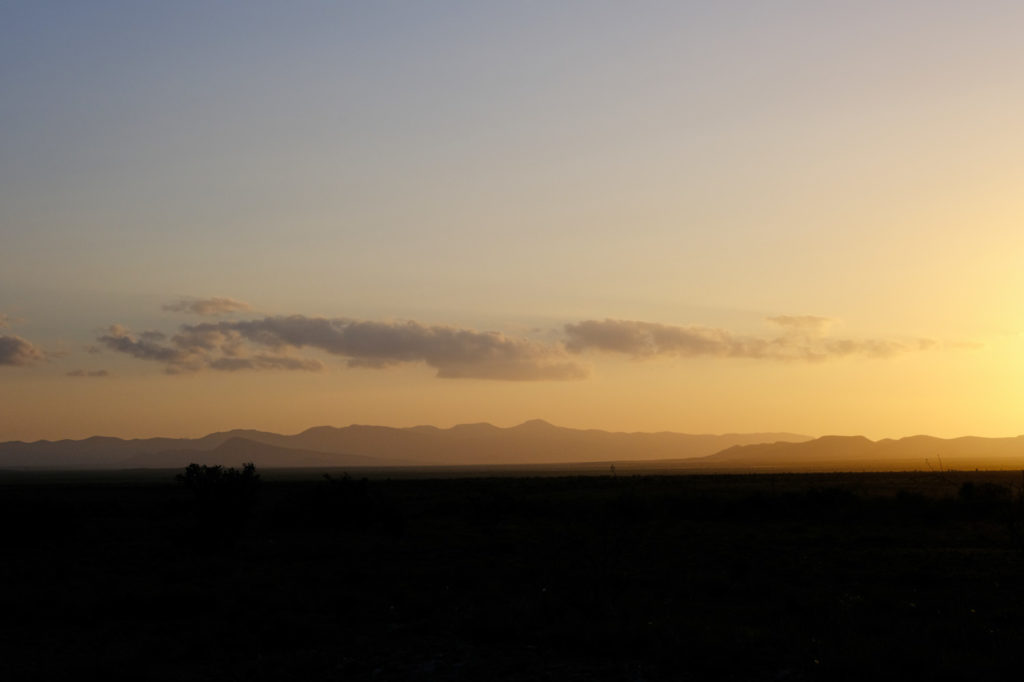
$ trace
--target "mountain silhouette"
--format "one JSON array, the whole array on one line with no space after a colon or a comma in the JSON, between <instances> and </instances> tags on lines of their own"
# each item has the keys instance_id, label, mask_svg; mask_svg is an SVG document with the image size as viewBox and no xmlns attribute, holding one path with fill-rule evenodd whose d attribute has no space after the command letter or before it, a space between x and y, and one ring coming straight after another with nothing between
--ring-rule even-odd
<instances>
[{"instance_id":1,"label":"mountain silhouette","mask_svg":"<svg viewBox=\"0 0 1024 682\"><path fill-rule=\"evenodd\" d=\"M854 469L928 469L957 468L965 469L984 468L1024 468L1024 436L1001 438L964 437L945 439L923 435L897 439L870 440L862 436L826 436L802 442L783 442L737 445L701 459L701 465L715 467L742 467L801 468L814 467L836 469L842 466Z\"/></svg>"},{"instance_id":2,"label":"mountain silhouette","mask_svg":"<svg viewBox=\"0 0 1024 682\"><path fill-rule=\"evenodd\" d=\"M260 467L360 467L459 465L524 465L656 461L692 470L857 470L969 468L1024 468L1024 436L1013 438L966 437L942 439L924 435L874 441L862 436L826 436L815 438L788 433L697 435L668 432L633 433L563 428L537 418L506 429L487 423L461 424L447 429L424 425L407 428L361 425L343 427L317 426L292 435L245 429L217 432L195 439L153 438L128 440L99 436L78 440L0 443L0 468L105 469L144 468L177 468L192 463L238 466L249 461Z\"/></svg>"},{"instance_id":3,"label":"mountain silhouette","mask_svg":"<svg viewBox=\"0 0 1024 682\"><path fill-rule=\"evenodd\" d=\"M446 429L429 426L404 428L364 425L341 427L317 426L291 436L256 430L236 430L212 433L197 439L152 438L127 440L105 437L74 440L0 443L0 468L174 468L191 462L229 464L251 461L263 467L534 464L659 460L682 460L707 456L732 446L779 441L807 441L810 437L787 433L696 435L667 432L653 433L629 433L563 428L538 419L505 429L486 423L456 425Z\"/></svg>"}]
</instances>

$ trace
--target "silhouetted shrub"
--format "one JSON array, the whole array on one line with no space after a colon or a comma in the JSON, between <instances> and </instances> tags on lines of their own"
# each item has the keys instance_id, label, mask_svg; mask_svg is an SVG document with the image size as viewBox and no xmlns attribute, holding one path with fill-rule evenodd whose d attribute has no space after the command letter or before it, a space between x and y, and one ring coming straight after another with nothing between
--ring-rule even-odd
<instances>
[{"instance_id":1,"label":"silhouetted shrub","mask_svg":"<svg viewBox=\"0 0 1024 682\"><path fill-rule=\"evenodd\" d=\"M194 493L196 505L195 509L197 526L193 538L201 547L208 548L232 544L247 522L256 500L256 492L260 479L252 463L246 463L241 470L219 466L209 466L192 463L186 468L184 473L176 475L176 480Z\"/></svg>"},{"instance_id":2,"label":"silhouetted shrub","mask_svg":"<svg viewBox=\"0 0 1024 682\"><path fill-rule=\"evenodd\" d=\"M229 490L251 490L260 479L253 463L245 463L241 471L232 467L227 469L219 465L213 466L199 465L192 462L185 470L185 474L177 474L176 480L200 494L210 494L206 491L216 490L220 491Z\"/></svg>"}]
</instances>

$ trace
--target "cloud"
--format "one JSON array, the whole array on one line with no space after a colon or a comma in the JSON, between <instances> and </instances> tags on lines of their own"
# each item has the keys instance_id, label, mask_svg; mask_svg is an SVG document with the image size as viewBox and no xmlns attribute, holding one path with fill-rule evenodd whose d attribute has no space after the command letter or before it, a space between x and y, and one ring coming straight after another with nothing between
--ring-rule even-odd
<instances>
[{"instance_id":1,"label":"cloud","mask_svg":"<svg viewBox=\"0 0 1024 682\"><path fill-rule=\"evenodd\" d=\"M25 366L46 360L46 353L26 339L11 335L0 335L0 366Z\"/></svg>"},{"instance_id":2,"label":"cloud","mask_svg":"<svg viewBox=\"0 0 1024 682\"><path fill-rule=\"evenodd\" d=\"M586 377L587 370L569 358L560 344L545 344L526 338L440 325L427 325L417 322L379 322L291 315L239 321L225 321L183 325L168 343L130 334L117 325L99 339L108 347L135 357L164 363L169 372L192 371L207 368L228 371L255 369L315 370L323 366L318 360L296 357L292 353L308 348L343 357L349 367L378 369L404 363L423 363L435 369L437 377L509 380L566 380Z\"/></svg>"},{"instance_id":3,"label":"cloud","mask_svg":"<svg viewBox=\"0 0 1024 682\"><path fill-rule=\"evenodd\" d=\"M786 315L780 315L764 318L768 321L782 327L795 333L805 333L818 335L824 334L831 325L835 323L834 319L825 317L810 315L800 315L796 316Z\"/></svg>"},{"instance_id":4,"label":"cloud","mask_svg":"<svg viewBox=\"0 0 1024 682\"><path fill-rule=\"evenodd\" d=\"M226 362L231 358L218 357L211 352L217 349L216 344L208 344L204 347L188 342L186 338L175 337L170 343L166 343L167 335L161 332L150 330L135 334L120 325L115 324L108 329L107 333L98 337L98 341L110 349L143 360L153 361L164 364L166 373L174 374L199 371L206 368L227 371L235 371L239 369L298 369L315 370L320 368L318 363L289 363L286 358L279 358L274 362L266 358L248 359L248 364L241 363L241 358L235 358L238 362Z\"/></svg>"},{"instance_id":5,"label":"cloud","mask_svg":"<svg viewBox=\"0 0 1024 682\"><path fill-rule=\"evenodd\" d=\"M66 373L66 376L73 377L88 377L92 378L107 377L111 374L105 369L89 371L78 369Z\"/></svg>"},{"instance_id":6,"label":"cloud","mask_svg":"<svg viewBox=\"0 0 1024 682\"><path fill-rule=\"evenodd\" d=\"M156 340L146 338L147 334L145 333L139 337L134 336L123 326L115 324L111 326L105 334L96 339L112 350L127 354L138 359L151 360L165 363L169 366L178 366L188 364L188 354L179 349L162 345Z\"/></svg>"},{"instance_id":7,"label":"cloud","mask_svg":"<svg viewBox=\"0 0 1024 682\"><path fill-rule=\"evenodd\" d=\"M204 299L182 299L176 302L163 305L162 310L173 312L190 313L205 316L216 316L230 314L234 312L251 310L251 306L247 303L226 297L212 297Z\"/></svg>"},{"instance_id":8,"label":"cloud","mask_svg":"<svg viewBox=\"0 0 1024 682\"><path fill-rule=\"evenodd\" d=\"M742 358L780 360L820 361L853 356L884 358L907 352L926 350L935 346L935 342L927 339L905 340L879 339L840 339L820 338L831 319L811 316L780 316L769 320L786 328L788 333L778 337L741 336L724 329L696 326L675 326L648 322L610 319L585 321L565 326L567 350L576 354L591 350L624 354L639 358L662 356Z\"/></svg>"},{"instance_id":9,"label":"cloud","mask_svg":"<svg viewBox=\"0 0 1024 682\"><path fill-rule=\"evenodd\" d=\"M321 371L324 367L321 361L314 359L299 358L284 356L276 356L260 354L252 357L221 357L209 361L208 366L213 369L225 371L257 370L262 369L275 369L313 371Z\"/></svg>"},{"instance_id":10,"label":"cloud","mask_svg":"<svg viewBox=\"0 0 1024 682\"><path fill-rule=\"evenodd\" d=\"M885 358L938 346L929 339L831 338L824 334L832 319L814 316L775 316L767 320L783 329L778 335L741 335L724 329L694 325L678 326L632 320L590 320L564 325L563 336L540 341L530 337L410 321L390 322L284 315L245 320L226 320L184 324L171 336L155 330L134 334L116 324L98 339L106 347L139 359L162 363L169 374L210 370L233 372L259 370L321 371L325 363L302 352L317 351L343 358L349 368L382 369L397 365L421 363L434 369L438 378L464 378L521 381L583 379L590 372L574 357L589 351L617 353L638 358L672 356L764 359L774 361L820 361L848 357Z\"/></svg>"},{"instance_id":11,"label":"cloud","mask_svg":"<svg viewBox=\"0 0 1024 682\"><path fill-rule=\"evenodd\" d=\"M247 321L198 324L183 329L184 335L220 333L229 337L236 334L247 342L277 350L308 347L345 357L350 367L380 368L402 363L422 362L437 370L437 377L513 380L577 379L586 376L586 370L568 359L560 346L546 345L526 338L508 336L499 332L485 332L440 325L425 325L416 321L382 322L319 318L291 315Z\"/></svg>"},{"instance_id":12,"label":"cloud","mask_svg":"<svg viewBox=\"0 0 1024 682\"><path fill-rule=\"evenodd\" d=\"M0 313L0 329L5 329L10 328L19 324L23 324L25 322L25 318L13 317L11 315L4 313Z\"/></svg>"}]
</instances>

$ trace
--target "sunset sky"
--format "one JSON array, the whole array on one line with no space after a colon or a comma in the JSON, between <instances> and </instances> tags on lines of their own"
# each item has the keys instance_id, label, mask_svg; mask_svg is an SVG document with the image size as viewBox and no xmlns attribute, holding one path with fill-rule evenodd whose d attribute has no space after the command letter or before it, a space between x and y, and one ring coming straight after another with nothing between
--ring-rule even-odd
<instances>
[{"instance_id":1,"label":"sunset sky","mask_svg":"<svg viewBox=\"0 0 1024 682\"><path fill-rule=\"evenodd\" d=\"M112 436L191 436L238 427L294 432L316 425L492 422L505 427L534 417L580 428L706 433L769 431L897 437L914 434L1008 436L1024 434L1024 4L1016 2L873 1L823 2L50 2L0 2L0 440Z\"/></svg>"}]
</instances>

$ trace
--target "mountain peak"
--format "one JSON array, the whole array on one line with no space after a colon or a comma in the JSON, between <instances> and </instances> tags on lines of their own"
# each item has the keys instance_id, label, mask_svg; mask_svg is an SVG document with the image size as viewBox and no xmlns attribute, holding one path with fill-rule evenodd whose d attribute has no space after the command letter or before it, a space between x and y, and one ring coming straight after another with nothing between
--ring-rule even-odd
<instances>
[{"instance_id":1,"label":"mountain peak","mask_svg":"<svg viewBox=\"0 0 1024 682\"><path fill-rule=\"evenodd\" d=\"M298 436L320 434L328 434L333 433L339 430L337 427L323 425L311 427L299 433Z\"/></svg>"},{"instance_id":2,"label":"mountain peak","mask_svg":"<svg viewBox=\"0 0 1024 682\"><path fill-rule=\"evenodd\" d=\"M526 421L512 428L519 430L529 430L533 431L542 430L550 430L560 428L542 419L537 418Z\"/></svg>"},{"instance_id":3,"label":"mountain peak","mask_svg":"<svg viewBox=\"0 0 1024 682\"><path fill-rule=\"evenodd\" d=\"M479 422L477 423L461 424L451 427L448 431L454 434L464 435L469 434L489 435L501 430L497 427L487 422Z\"/></svg>"}]
</instances>

